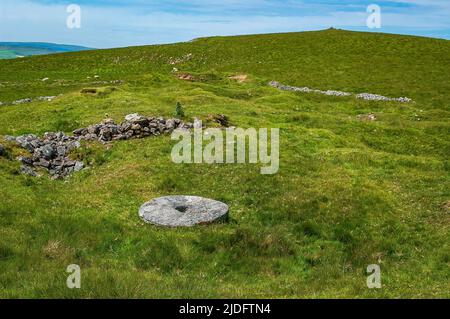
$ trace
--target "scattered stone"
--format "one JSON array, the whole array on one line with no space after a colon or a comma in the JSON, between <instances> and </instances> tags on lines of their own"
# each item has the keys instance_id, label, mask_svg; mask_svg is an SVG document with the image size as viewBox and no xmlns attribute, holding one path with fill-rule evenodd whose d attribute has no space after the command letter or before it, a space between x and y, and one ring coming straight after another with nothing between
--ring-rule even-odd
<instances>
[{"instance_id":1,"label":"scattered stone","mask_svg":"<svg viewBox=\"0 0 450 319\"><path fill-rule=\"evenodd\" d=\"M24 174L29 175L34 177L38 176L36 172L31 168L28 166L23 165L20 167L20 171Z\"/></svg>"},{"instance_id":2,"label":"scattered stone","mask_svg":"<svg viewBox=\"0 0 450 319\"><path fill-rule=\"evenodd\" d=\"M81 129L77 129L73 131L73 134L76 136L86 135L87 133L87 129L85 128L79 128Z\"/></svg>"},{"instance_id":3,"label":"scattered stone","mask_svg":"<svg viewBox=\"0 0 450 319\"><path fill-rule=\"evenodd\" d=\"M13 105L18 105L26 103L30 103L34 101L51 101L57 97L55 96L39 96L41 97L31 98L27 98L16 100L10 103ZM1 102L0 104L1 106Z\"/></svg>"},{"instance_id":4,"label":"scattered stone","mask_svg":"<svg viewBox=\"0 0 450 319\"><path fill-rule=\"evenodd\" d=\"M358 119L364 121L375 121L377 120L377 116L376 118L375 114L371 113L369 114L361 114L357 116Z\"/></svg>"},{"instance_id":5,"label":"scattered stone","mask_svg":"<svg viewBox=\"0 0 450 319\"><path fill-rule=\"evenodd\" d=\"M84 166L83 162L77 161L73 166L73 170L76 172L81 171L84 167ZM72 166L71 164L70 166Z\"/></svg>"},{"instance_id":6,"label":"scattered stone","mask_svg":"<svg viewBox=\"0 0 450 319\"><path fill-rule=\"evenodd\" d=\"M270 81L269 86L285 91L299 92L308 93L317 93L332 96L349 96L352 94L350 93L341 91L337 91L329 90L325 91L313 89L306 87L297 87L284 85L280 83L275 81Z\"/></svg>"},{"instance_id":7,"label":"scattered stone","mask_svg":"<svg viewBox=\"0 0 450 319\"><path fill-rule=\"evenodd\" d=\"M40 151L45 160L51 160L53 157L54 159L55 152L54 148L49 144L47 144L40 148Z\"/></svg>"},{"instance_id":8,"label":"scattered stone","mask_svg":"<svg viewBox=\"0 0 450 319\"><path fill-rule=\"evenodd\" d=\"M297 87L285 85L275 81L269 82L269 86L285 91L297 92L310 93L317 93L332 96L349 96L353 95L352 93L340 91L328 90L324 91L310 88L306 87ZM357 99L371 100L386 101L395 101L399 102L406 103L412 102L412 99L406 97L394 98L390 98L379 95L367 93L356 94Z\"/></svg>"},{"instance_id":9,"label":"scattered stone","mask_svg":"<svg viewBox=\"0 0 450 319\"><path fill-rule=\"evenodd\" d=\"M20 156L19 158L18 156L18 160L24 164L26 165L33 166L33 159L29 157L24 157Z\"/></svg>"},{"instance_id":10,"label":"scattered stone","mask_svg":"<svg viewBox=\"0 0 450 319\"><path fill-rule=\"evenodd\" d=\"M194 123L193 125L194 129L200 129L204 126L202 126L202 123L198 118L194 118Z\"/></svg>"},{"instance_id":11,"label":"scattered stone","mask_svg":"<svg viewBox=\"0 0 450 319\"><path fill-rule=\"evenodd\" d=\"M133 114L126 115L125 117L125 121L132 122L136 122L140 121L143 117L137 113L133 113Z\"/></svg>"},{"instance_id":12,"label":"scattered stone","mask_svg":"<svg viewBox=\"0 0 450 319\"><path fill-rule=\"evenodd\" d=\"M175 227L191 227L196 225L209 224L227 219L229 209L228 205L218 201L194 196L167 196L155 199L142 205L139 211L139 215L144 221L158 226Z\"/></svg>"},{"instance_id":13,"label":"scattered stone","mask_svg":"<svg viewBox=\"0 0 450 319\"><path fill-rule=\"evenodd\" d=\"M31 152L34 152L35 148L39 147L41 145L40 142L39 138L36 135L32 134L27 134L29 135L24 135L20 136L15 139L17 144L21 147L26 149Z\"/></svg>"},{"instance_id":14,"label":"scattered stone","mask_svg":"<svg viewBox=\"0 0 450 319\"><path fill-rule=\"evenodd\" d=\"M41 80L44 82L50 80L48 79L50 78L46 77Z\"/></svg>"},{"instance_id":15,"label":"scattered stone","mask_svg":"<svg viewBox=\"0 0 450 319\"><path fill-rule=\"evenodd\" d=\"M57 97L55 96L42 96L37 98L36 99L36 100L41 101L47 101L47 102L51 101Z\"/></svg>"},{"instance_id":16,"label":"scattered stone","mask_svg":"<svg viewBox=\"0 0 450 319\"><path fill-rule=\"evenodd\" d=\"M229 120L227 116L223 114L209 114L207 118L207 120L211 122L215 122L219 124L224 127L229 127Z\"/></svg>"},{"instance_id":17,"label":"scattered stone","mask_svg":"<svg viewBox=\"0 0 450 319\"><path fill-rule=\"evenodd\" d=\"M168 119L165 124L167 129L169 130L173 130L176 126L177 125L174 119Z\"/></svg>"},{"instance_id":18,"label":"scattered stone","mask_svg":"<svg viewBox=\"0 0 450 319\"><path fill-rule=\"evenodd\" d=\"M88 84L95 85L112 84L116 84L120 85L124 83L124 81L122 80L113 80L109 81L93 81ZM90 77L87 78L90 79Z\"/></svg>"},{"instance_id":19,"label":"scattered stone","mask_svg":"<svg viewBox=\"0 0 450 319\"><path fill-rule=\"evenodd\" d=\"M193 129L194 123L186 123L178 119L167 119L160 117L145 117L139 114L135 113L126 116L125 121L120 124L116 124L112 119L105 119L99 124L95 124L91 125L86 128L80 128L73 131L73 136L68 136L61 132L48 132L44 134L43 138L30 134L15 137L9 136L5 136L6 140L15 142L21 147L27 150L31 153L31 157L21 157L17 159L25 165L31 167L38 167L47 168L53 179L63 178L74 172L78 172L84 168L83 162L71 160L68 156L71 151L80 147L83 140L90 141L98 141L102 143L107 143L117 140L124 140L169 134L176 129ZM195 118L195 124L201 126L201 122Z\"/></svg>"},{"instance_id":20,"label":"scattered stone","mask_svg":"<svg viewBox=\"0 0 450 319\"><path fill-rule=\"evenodd\" d=\"M30 167L39 167L48 169L53 178L63 178L69 175L73 170L69 169L65 163L71 161L67 156L69 151L80 147L79 137L70 137L61 132L54 133L50 132L45 133L43 139L31 134L20 136L14 139L19 146L26 149L31 153L31 157L19 157L18 160L25 166Z\"/></svg>"},{"instance_id":21,"label":"scattered stone","mask_svg":"<svg viewBox=\"0 0 450 319\"><path fill-rule=\"evenodd\" d=\"M5 135L4 138L5 141L10 142L14 142L16 141L16 137L8 135Z\"/></svg>"},{"instance_id":22,"label":"scattered stone","mask_svg":"<svg viewBox=\"0 0 450 319\"><path fill-rule=\"evenodd\" d=\"M313 90L313 92L326 95L333 96L351 96L351 93L339 91L331 90L321 91L323 90Z\"/></svg>"},{"instance_id":23,"label":"scattered stone","mask_svg":"<svg viewBox=\"0 0 450 319\"><path fill-rule=\"evenodd\" d=\"M395 101L403 103L408 103L412 101L411 99L406 97L394 98L390 98L380 95L368 93L362 93L356 95L356 98L361 99L367 100L382 101Z\"/></svg>"},{"instance_id":24,"label":"scattered stone","mask_svg":"<svg viewBox=\"0 0 450 319\"><path fill-rule=\"evenodd\" d=\"M57 146L56 150L57 156L65 156L67 151L66 147L64 146Z\"/></svg>"},{"instance_id":25,"label":"scattered stone","mask_svg":"<svg viewBox=\"0 0 450 319\"><path fill-rule=\"evenodd\" d=\"M23 104L24 103L28 103L32 102L32 99L30 98L23 98L25 99L20 99L12 102L13 105Z\"/></svg>"},{"instance_id":26,"label":"scattered stone","mask_svg":"<svg viewBox=\"0 0 450 319\"><path fill-rule=\"evenodd\" d=\"M178 77L180 80L189 81L193 81L195 80L194 76L193 76L190 74L185 73L183 74L179 74Z\"/></svg>"},{"instance_id":27,"label":"scattered stone","mask_svg":"<svg viewBox=\"0 0 450 319\"><path fill-rule=\"evenodd\" d=\"M169 64L174 65L186 62L193 58L193 54L191 53L187 53L189 54L184 55L181 57L176 58L170 57L169 60Z\"/></svg>"},{"instance_id":28,"label":"scattered stone","mask_svg":"<svg viewBox=\"0 0 450 319\"><path fill-rule=\"evenodd\" d=\"M51 164L51 163L43 158L39 158L39 160L34 162L33 165L33 166L37 167L50 168Z\"/></svg>"}]
</instances>

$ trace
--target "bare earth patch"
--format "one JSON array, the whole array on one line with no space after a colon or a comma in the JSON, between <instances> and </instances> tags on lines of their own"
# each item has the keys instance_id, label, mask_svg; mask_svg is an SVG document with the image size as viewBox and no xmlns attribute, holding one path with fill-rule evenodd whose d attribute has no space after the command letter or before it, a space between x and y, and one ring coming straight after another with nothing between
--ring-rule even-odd
<instances>
[{"instance_id":1,"label":"bare earth patch","mask_svg":"<svg viewBox=\"0 0 450 319\"><path fill-rule=\"evenodd\" d=\"M184 74L179 74L178 77L180 80L188 81L192 81L196 80L193 78L195 77L190 74L186 73Z\"/></svg>"},{"instance_id":2,"label":"bare earth patch","mask_svg":"<svg viewBox=\"0 0 450 319\"><path fill-rule=\"evenodd\" d=\"M229 78L230 80L234 80L240 83L242 83L246 81L247 81L248 77L248 75L244 74L239 74L241 75L230 76Z\"/></svg>"},{"instance_id":3,"label":"bare earth patch","mask_svg":"<svg viewBox=\"0 0 450 319\"><path fill-rule=\"evenodd\" d=\"M448 201L447 202L443 204L443 208L449 213L450 213L450 200Z\"/></svg>"}]
</instances>

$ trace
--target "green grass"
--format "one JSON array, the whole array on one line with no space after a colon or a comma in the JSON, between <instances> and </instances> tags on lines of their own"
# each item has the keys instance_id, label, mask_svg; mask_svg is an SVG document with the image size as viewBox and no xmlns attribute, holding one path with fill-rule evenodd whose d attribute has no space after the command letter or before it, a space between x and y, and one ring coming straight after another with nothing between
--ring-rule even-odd
<instances>
[{"instance_id":1,"label":"green grass","mask_svg":"<svg viewBox=\"0 0 450 319\"><path fill-rule=\"evenodd\" d=\"M183 106L188 117L206 118L209 113L225 113L234 125L242 127L281 127L280 172L273 176L260 176L259 165L175 165L169 155L174 144L168 136L117 142L110 147L94 143L84 145L75 155L83 157L89 168L63 181L23 176L19 172L19 163L13 159L24 151L4 142L9 155L0 159L0 297L63 298L127 297L166 298L219 297L334 298L390 298L449 297L449 213L442 205L450 200L449 155L450 42L444 40L331 30L318 32L199 39L191 43L82 52L0 61L0 101L6 102L25 97L64 94L53 101L0 107L0 136L61 130L66 131L98 122L108 116L120 121L124 115L137 112L147 115L173 116L178 100ZM166 194L192 194L221 200L230 204L230 223L188 229L164 229L145 224L138 218L137 209L145 201ZM411 97L415 103L373 102L311 94L284 93L266 85L271 79L291 85ZM74 262L82 268L82 290L66 289L66 267ZM370 264L381 264L383 289L368 290L365 269ZM202 82L179 81L171 72L173 67L197 75ZM374 112L379 119L374 122L361 122L356 115ZM249 74L249 82L239 83L228 80L228 75ZM81 88L101 87L101 95L79 94ZM192 59L171 66L169 60L191 53ZM94 81L124 80L124 85L95 85Z\"/></svg>"}]
</instances>

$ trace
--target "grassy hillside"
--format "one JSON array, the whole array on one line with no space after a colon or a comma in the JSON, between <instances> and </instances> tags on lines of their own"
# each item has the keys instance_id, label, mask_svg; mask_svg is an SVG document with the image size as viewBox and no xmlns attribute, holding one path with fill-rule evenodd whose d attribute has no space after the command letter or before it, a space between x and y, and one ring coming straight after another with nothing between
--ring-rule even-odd
<instances>
[{"instance_id":1,"label":"grassy hillside","mask_svg":"<svg viewBox=\"0 0 450 319\"><path fill-rule=\"evenodd\" d=\"M8 103L21 98L63 94L52 101L0 106L0 143L7 147L8 156L0 158L0 297L284 297L288 298L347 297L449 297L450 262L449 211L444 205L450 201L450 141L450 41L381 34L328 30L319 32L206 38L187 43L70 53L0 61L0 101ZM281 127L280 172L273 176L261 176L258 165L175 165L169 155L174 144L168 136L117 142L111 145L84 144L80 152L89 168L62 181L20 175L18 162L12 159L24 151L2 140L1 136L62 130L66 132L100 121L107 116L119 121L127 114L137 112L147 115L172 116L177 100L185 105L187 116L205 118L212 113L224 113L239 127ZM137 212L140 205L151 198L169 194L192 194L221 200L230 205L231 222L225 224L189 229L163 229L144 224L139 220ZM408 96L415 103L361 101L353 98L282 92L268 86L270 79L296 86L381 94L393 97ZM370 264L381 264L383 289L370 291L366 285L366 267ZM82 268L82 289L74 291L66 288L66 266L75 263ZM194 75L199 81L180 81L172 69ZM375 113L377 121L359 121L357 114ZM241 83L227 79L236 74L248 74L248 81ZM98 88L101 94L85 95L80 93L81 88ZM105 83L116 80L125 81L122 85Z\"/></svg>"}]
</instances>

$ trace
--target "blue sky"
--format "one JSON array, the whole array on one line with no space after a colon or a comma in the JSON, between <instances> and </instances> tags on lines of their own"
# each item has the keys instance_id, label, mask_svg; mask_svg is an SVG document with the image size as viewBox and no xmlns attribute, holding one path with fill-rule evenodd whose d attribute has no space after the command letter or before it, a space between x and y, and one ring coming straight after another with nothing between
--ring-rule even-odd
<instances>
[{"instance_id":1,"label":"blue sky","mask_svg":"<svg viewBox=\"0 0 450 319\"><path fill-rule=\"evenodd\" d=\"M364 0L220 0L120 0L0 0L0 41L50 42L81 45L98 48L103 48L186 41L199 37L218 35L229 35L316 30L332 27L354 30L409 34L450 39L450 0L392 0L388 1ZM382 29L368 29L365 23L369 14L366 10L369 4L376 4L381 7ZM69 14L66 10L69 4L78 4L81 9L81 29L67 29L66 21Z\"/></svg>"}]
</instances>

